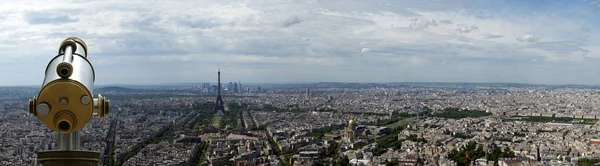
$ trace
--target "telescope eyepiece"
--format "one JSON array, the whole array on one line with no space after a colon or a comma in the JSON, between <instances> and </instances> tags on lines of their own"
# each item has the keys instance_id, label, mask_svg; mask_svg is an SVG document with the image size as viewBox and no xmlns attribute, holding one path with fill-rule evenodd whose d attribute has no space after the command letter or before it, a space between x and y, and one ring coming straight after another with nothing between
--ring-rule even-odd
<instances>
[{"instance_id":1,"label":"telescope eyepiece","mask_svg":"<svg viewBox=\"0 0 600 166\"><path fill-rule=\"evenodd\" d=\"M64 131L69 131L71 127L71 124L67 121L62 121L58 122L58 126L57 124L59 130Z\"/></svg>"},{"instance_id":2,"label":"telescope eyepiece","mask_svg":"<svg viewBox=\"0 0 600 166\"><path fill-rule=\"evenodd\" d=\"M70 72L68 68L64 67L60 69L60 74L63 75L68 75Z\"/></svg>"},{"instance_id":3,"label":"telescope eyepiece","mask_svg":"<svg viewBox=\"0 0 600 166\"><path fill-rule=\"evenodd\" d=\"M77 122L77 116L71 112L67 110L63 110L56 114L53 121L54 125L58 131L59 132L63 133L67 133L72 132L73 129Z\"/></svg>"},{"instance_id":4,"label":"telescope eyepiece","mask_svg":"<svg viewBox=\"0 0 600 166\"><path fill-rule=\"evenodd\" d=\"M70 63L66 62L61 62L57 67L57 74L62 78L68 78L72 75L73 69L72 65Z\"/></svg>"}]
</instances>

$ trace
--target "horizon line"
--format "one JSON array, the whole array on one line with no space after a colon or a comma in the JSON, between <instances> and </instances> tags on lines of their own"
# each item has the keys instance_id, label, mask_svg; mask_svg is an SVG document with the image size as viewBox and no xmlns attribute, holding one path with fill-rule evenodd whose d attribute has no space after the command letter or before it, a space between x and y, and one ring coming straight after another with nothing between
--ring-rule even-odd
<instances>
[{"instance_id":1,"label":"horizon line","mask_svg":"<svg viewBox=\"0 0 600 166\"><path fill-rule=\"evenodd\" d=\"M269 85L302 84L308 84L331 83L346 83L369 84L409 84L413 83L422 84L441 84L501 84L519 84L532 85L555 86L600 86L599 84L564 84L542 83L533 83L511 82L444 82L410 81L400 82L402 81L394 82L363 82L341 81L325 81L311 82L307 81L305 82L248 82L243 84L247 84L254 85L260 84ZM100 84L96 84L93 86L165 86L182 85L191 84L214 83L212 82L181 82L177 83L122 83ZM37 87L35 86L41 87L41 85L0 85L0 87Z\"/></svg>"}]
</instances>

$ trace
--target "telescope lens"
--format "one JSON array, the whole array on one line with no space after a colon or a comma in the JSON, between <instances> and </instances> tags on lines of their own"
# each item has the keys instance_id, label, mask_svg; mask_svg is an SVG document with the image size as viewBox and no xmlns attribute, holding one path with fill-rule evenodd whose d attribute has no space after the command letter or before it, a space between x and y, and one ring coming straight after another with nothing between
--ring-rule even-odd
<instances>
[{"instance_id":1,"label":"telescope lens","mask_svg":"<svg viewBox=\"0 0 600 166\"><path fill-rule=\"evenodd\" d=\"M70 123L69 123L65 121L60 121L58 124L58 126L59 130L66 131L68 131L70 128Z\"/></svg>"},{"instance_id":2,"label":"telescope lens","mask_svg":"<svg viewBox=\"0 0 600 166\"><path fill-rule=\"evenodd\" d=\"M73 71L71 70L73 69L71 64L66 62L62 62L56 67L56 71L59 76L63 78L67 78L70 77Z\"/></svg>"},{"instance_id":3,"label":"telescope lens","mask_svg":"<svg viewBox=\"0 0 600 166\"><path fill-rule=\"evenodd\" d=\"M61 68L60 72L62 76L65 76L69 74L69 70L65 67Z\"/></svg>"}]
</instances>

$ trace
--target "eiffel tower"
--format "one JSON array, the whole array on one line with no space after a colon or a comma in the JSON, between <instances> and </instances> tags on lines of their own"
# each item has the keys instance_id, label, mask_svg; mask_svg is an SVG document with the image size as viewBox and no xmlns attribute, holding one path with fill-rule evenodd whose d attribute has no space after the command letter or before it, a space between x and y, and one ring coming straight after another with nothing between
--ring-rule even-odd
<instances>
[{"instance_id":1,"label":"eiffel tower","mask_svg":"<svg viewBox=\"0 0 600 166\"><path fill-rule=\"evenodd\" d=\"M220 88L221 90L220 77L220 69L218 72L218 86L217 84L218 90L218 96L217 96L214 108L215 113L216 112L215 116L223 116L225 111L224 104L222 100L221 94Z\"/></svg>"}]
</instances>

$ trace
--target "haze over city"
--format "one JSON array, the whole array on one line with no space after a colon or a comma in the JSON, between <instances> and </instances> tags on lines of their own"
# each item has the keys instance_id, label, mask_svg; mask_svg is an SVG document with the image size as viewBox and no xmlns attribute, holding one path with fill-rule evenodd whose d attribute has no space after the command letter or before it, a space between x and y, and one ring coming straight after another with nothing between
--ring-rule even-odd
<instances>
[{"instance_id":1,"label":"haze over city","mask_svg":"<svg viewBox=\"0 0 600 166\"><path fill-rule=\"evenodd\" d=\"M548 84L600 84L597 74L600 70L600 27L598 1L579 0L573 1L539 1L497 0L487 1L453 0L423 1L419 0L391 1L332 0L284 1L183 0L179 1L23 1L5 2L0 5L1 24L0 43L0 69L4 78L15 78L0 80L0 85L35 85L40 83L46 60L56 55L58 42L69 36L78 36L88 43L90 59L97 71L97 84L158 84L214 81L214 73L219 67L225 74L223 80L250 82L495 82L539 83Z\"/></svg>"}]
</instances>

